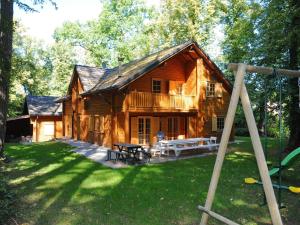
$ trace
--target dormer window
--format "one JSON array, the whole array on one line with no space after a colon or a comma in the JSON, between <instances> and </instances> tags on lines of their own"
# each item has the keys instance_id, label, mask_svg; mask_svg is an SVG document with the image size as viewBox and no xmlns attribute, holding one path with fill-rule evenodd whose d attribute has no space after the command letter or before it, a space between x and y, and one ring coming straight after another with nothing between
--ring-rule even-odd
<instances>
[{"instance_id":1,"label":"dormer window","mask_svg":"<svg viewBox=\"0 0 300 225\"><path fill-rule=\"evenodd\" d=\"M161 93L161 80L152 80L152 92L155 93Z\"/></svg>"}]
</instances>

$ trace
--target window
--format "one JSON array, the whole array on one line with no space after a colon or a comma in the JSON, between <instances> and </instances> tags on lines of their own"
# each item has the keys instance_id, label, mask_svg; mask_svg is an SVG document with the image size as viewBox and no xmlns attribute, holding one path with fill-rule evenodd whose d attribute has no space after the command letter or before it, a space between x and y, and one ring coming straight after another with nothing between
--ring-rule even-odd
<instances>
[{"instance_id":1,"label":"window","mask_svg":"<svg viewBox=\"0 0 300 225\"><path fill-rule=\"evenodd\" d=\"M155 93L161 93L161 80L152 80L152 92Z\"/></svg>"},{"instance_id":2,"label":"window","mask_svg":"<svg viewBox=\"0 0 300 225\"><path fill-rule=\"evenodd\" d=\"M206 95L208 97L214 97L215 95L215 83L209 82L207 82Z\"/></svg>"},{"instance_id":3,"label":"window","mask_svg":"<svg viewBox=\"0 0 300 225\"><path fill-rule=\"evenodd\" d=\"M183 92L183 85L184 84L180 83L178 84L177 85L177 94L181 95Z\"/></svg>"},{"instance_id":4,"label":"window","mask_svg":"<svg viewBox=\"0 0 300 225\"><path fill-rule=\"evenodd\" d=\"M177 138L179 134L178 117L169 117L168 120L168 139L177 139Z\"/></svg>"},{"instance_id":5,"label":"window","mask_svg":"<svg viewBox=\"0 0 300 225\"><path fill-rule=\"evenodd\" d=\"M224 128L224 117L217 117L217 130L223 130Z\"/></svg>"},{"instance_id":6,"label":"window","mask_svg":"<svg viewBox=\"0 0 300 225\"><path fill-rule=\"evenodd\" d=\"M138 144L147 145L151 144L150 143L150 118L139 118L138 121Z\"/></svg>"}]
</instances>

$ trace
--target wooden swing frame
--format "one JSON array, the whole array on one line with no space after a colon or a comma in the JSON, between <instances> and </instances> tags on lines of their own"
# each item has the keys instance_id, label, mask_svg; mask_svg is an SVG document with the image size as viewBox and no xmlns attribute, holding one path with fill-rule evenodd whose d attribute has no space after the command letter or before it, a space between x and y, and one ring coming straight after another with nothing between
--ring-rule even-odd
<instances>
[{"instance_id":1,"label":"wooden swing frame","mask_svg":"<svg viewBox=\"0 0 300 225\"><path fill-rule=\"evenodd\" d=\"M200 225L206 225L208 220L208 216L211 216L220 221L226 224L232 225L236 225L238 224L210 210L211 209L217 187L227 148L230 135L234 120L239 98L241 98L242 105L249 131L254 151L266 198L272 222L275 225L281 225L283 224L277 202L275 196L274 191L268 169L259 135L249 97L244 81L244 77L246 73L257 73L265 75L272 75L275 69L268 67L260 67L248 65L241 63L232 63L228 65L228 69L233 71L235 75L235 80L228 110L220 143L208 192L205 206L198 206L199 210L203 211L203 213ZM283 69L276 69L277 73L283 75L290 77L300 77L300 71L296 71Z\"/></svg>"}]
</instances>

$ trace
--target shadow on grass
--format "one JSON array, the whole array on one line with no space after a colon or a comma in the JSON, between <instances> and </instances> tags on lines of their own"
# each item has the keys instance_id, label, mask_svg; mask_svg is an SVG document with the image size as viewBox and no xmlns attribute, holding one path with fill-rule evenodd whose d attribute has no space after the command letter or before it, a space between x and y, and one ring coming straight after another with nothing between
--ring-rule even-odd
<instances>
[{"instance_id":1,"label":"shadow on grass","mask_svg":"<svg viewBox=\"0 0 300 225\"><path fill-rule=\"evenodd\" d=\"M24 146L10 146L8 152L17 160L7 171L20 191L20 195L24 196L22 203L22 212L24 221L33 224L146 224L152 225L165 224L198 224L201 216L196 208L199 203L203 205L205 201L215 159L215 156L170 162L161 164L131 167L117 170L104 167L100 165L71 152L70 147L59 143L47 143L42 145ZM251 224L256 221L260 224L270 224L267 207L260 208L261 190L260 186L246 186L243 182L244 176L254 176L258 174L253 155L240 151L226 156L214 204L213 209L237 222L244 224ZM298 203L294 201L289 207L297 207ZM290 218L293 212L286 212L286 217ZM210 224L220 224L220 223L210 220Z\"/></svg>"}]
</instances>

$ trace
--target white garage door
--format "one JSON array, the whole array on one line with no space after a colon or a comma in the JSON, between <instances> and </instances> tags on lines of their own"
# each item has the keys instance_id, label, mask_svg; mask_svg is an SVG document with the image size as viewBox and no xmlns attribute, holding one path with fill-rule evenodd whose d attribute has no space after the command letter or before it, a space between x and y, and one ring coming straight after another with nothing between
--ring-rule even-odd
<instances>
[{"instance_id":1,"label":"white garage door","mask_svg":"<svg viewBox=\"0 0 300 225\"><path fill-rule=\"evenodd\" d=\"M41 122L41 128L39 134L39 141L46 141L50 140L54 138L55 126L54 122L50 122L50 121L48 122Z\"/></svg>"}]
</instances>

